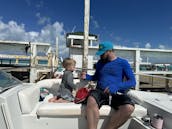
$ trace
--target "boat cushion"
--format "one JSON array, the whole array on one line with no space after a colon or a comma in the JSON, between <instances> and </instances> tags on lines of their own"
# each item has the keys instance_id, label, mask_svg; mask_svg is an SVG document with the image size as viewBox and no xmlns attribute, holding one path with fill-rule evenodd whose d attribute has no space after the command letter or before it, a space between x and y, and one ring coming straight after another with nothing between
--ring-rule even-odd
<instances>
[{"instance_id":1,"label":"boat cushion","mask_svg":"<svg viewBox=\"0 0 172 129\"><path fill-rule=\"evenodd\" d=\"M45 79L37 82L36 85L36 86L41 88L42 87L46 88L50 88L55 85L57 85L61 83L61 79L57 79L56 78L52 79Z\"/></svg>"},{"instance_id":2,"label":"boat cushion","mask_svg":"<svg viewBox=\"0 0 172 129\"><path fill-rule=\"evenodd\" d=\"M52 86L57 85L59 85L60 84L62 79L56 78L52 78L54 79L45 79L37 82L36 85L36 86L42 88L40 87L48 88L52 88ZM80 82L80 80L78 79L74 79L74 84L76 84Z\"/></svg>"},{"instance_id":3,"label":"boat cushion","mask_svg":"<svg viewBox=\"0 0 172 129\"><path fill-rule=\"evenodd\" d=\"M85 115L85 106L81 105L83 104L67 103L51 103L45 102L47 103L43 103L38 107L37 111L37 115L41 117L47 117L64 116L76 116ZM139 105L136 104L135 107L135 109L132 115L133 116L142 117L146 115L147 114L147 110L143 107ZM100 109L100 116L108 116L112 111L113 113L113 108L111 112L111 107L107 105L103 105Z\"/></svg>"},{"instance_id":4,"label":"boat cushion","mask_svg":"<svg viewBox=\"0 0 172 129\"><path fill-rule=\"evenodd\" d=\"M146 91L132 90L130 90L127 94L134 102L140 105L144 104L144 100L145 102L144 98L146 97L150 98L149 97L149 95L145 96L144 94L144 97L141 95ZM152 94L151 91L150 94ZM150 92L145 92L148 93ZM142 94L141 94L141 93L142 93Z\"/></svg>"},{"instance_id":5,"label":"boat cushion","mask_svg":"<svg viewBox=\"0 0 172 129\"><path fill-rule=\"evenodd\" d=\"M47 89L49 92L55 96L57 96L58 91L59 89L59 85L60 87L61 81L62 79L55 78L53 79L45 79L40 81L36 83L36 86L42 88L42 87ZM77 79L74 79L74 83L78 86L79 81L81 80Z\"/></svg>"},{"instance_id":6,"label":"boat cushion","mask_svg":"<svg viewBox=\"0 0 172 129\"><path fill-rule=\"evenodd\" d=\"M19 91L18 94L19 101L20 105L21 111L23 114L31 113L32 111L38 103L40 98L40 89L39 87L31 86L26 88L25 88Z\"/></svg>"}]
</instances>

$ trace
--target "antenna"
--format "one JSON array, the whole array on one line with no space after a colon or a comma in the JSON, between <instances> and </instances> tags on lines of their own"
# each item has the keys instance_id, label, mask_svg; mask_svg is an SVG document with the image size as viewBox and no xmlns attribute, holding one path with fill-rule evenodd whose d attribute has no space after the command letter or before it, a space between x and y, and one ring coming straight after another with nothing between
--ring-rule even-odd
<instances>
[{"instance_id":1,"label":"antenna","mask_svg":"<svg viewBox=\"0 0 172 129\"><path fill-rule=\"evenodd\" d=\"M75 25L72 30L72 33L75 31L76 27Z\"/></svg>"}]
</instances>

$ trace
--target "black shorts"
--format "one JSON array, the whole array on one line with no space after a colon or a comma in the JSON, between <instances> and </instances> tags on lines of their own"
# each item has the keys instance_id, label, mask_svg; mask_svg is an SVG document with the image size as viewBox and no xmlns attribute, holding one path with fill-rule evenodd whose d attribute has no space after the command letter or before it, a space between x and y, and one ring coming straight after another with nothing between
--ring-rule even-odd
<instances>
[{"instance_id":1,"label":"black shorts","mask_svg":"<svg viewBox=\"0 0 172 129\"><path fill-rule=\"evenodd\" d=\"M132 99L128 96L125 94L112 94L111 97L112 95L111 103L110 101L110 106L116 110L118 110L118 107L122 105L129 104L134 106L134 101L132 101ZM105 94L103 91L99 89L94 89L96 90L92 90L91 89L90 94L89 96L93 96L95 99L99 107L99 108L103 105L109 105L109 94Z\"/></svg>"}]
</instances>

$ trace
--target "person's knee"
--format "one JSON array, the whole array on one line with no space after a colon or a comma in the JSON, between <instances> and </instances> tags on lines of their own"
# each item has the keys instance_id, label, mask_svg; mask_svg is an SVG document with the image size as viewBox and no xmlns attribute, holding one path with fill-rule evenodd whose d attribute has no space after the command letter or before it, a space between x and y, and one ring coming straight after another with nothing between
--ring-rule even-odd
<instances>
[{"instance_id":1,"label":"person's knee","mask_svg":"<svg viewBox=\"0 0 172 129\"><path fill-rule=\"evenodd\" d=\"M127 104L128 105L122 106L121 110L124 114L129 115L131 115L133 112L135 108L133 105Z\"/></svg>"},{"instance_id":2,"label":"person's knee","mask_svg":"<svg viewBox=\"0 0 172 129\"><path fill-rule=\"evenodd\" d=\"M133 105L128 104L127 106L126 104L126 112L129 114L127 115L131 115L133 112L135 108Z\"/></svg>"},{"instance_id":3,"label":"person's knee","mask_svg":"<svg viewBox=\"0 0 172 129\"><path fill-rule=\"evenodd\" d=\"M95 98L93 96L89 96L87 100L87 106L97 106L97 104Z\"/></svg>"}]
</instances>

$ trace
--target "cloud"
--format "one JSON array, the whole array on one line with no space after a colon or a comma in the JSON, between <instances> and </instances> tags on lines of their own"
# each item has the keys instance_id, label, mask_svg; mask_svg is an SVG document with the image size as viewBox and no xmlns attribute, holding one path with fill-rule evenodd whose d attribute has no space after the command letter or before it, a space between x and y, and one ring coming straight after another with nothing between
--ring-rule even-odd
<instances>
[{"instance_id":1,"label":"cloud","mask_svg":"<svg viewBox=\"0 0 172 129\"><path fill-rule=\"evenodd\" d=\"M42 1L37 1L39 2L35 5L37 7L35 8L39 8L37 9L44 7L44 2Z\"/></svg>"},{"instance_id":2,"label":"cloud","mask_svg":"<svg viewBox=\"0 0 172 129\"><path fill-rule=\"evenodd\" d=\"M133 42L134 47L139 48L140 42Z\"/></svg>"},{"instance_id":3,"label":"cloud","mask_svg":"<svg viewBox=\"0 0 172 129\"><path fill-rule=\"evenodd\" d=\"M59 55L62 56L68 56L68 48L66 48L65 36L65 32L63 23L56 22L52 24L48 24L44 26L43 27L40 31L41 32L31 31L27 32L25 29L25 25L23 24L18 24L18 23L14 21L9 21L8 23L4 23L0 18L0 40L8 40L21 41L41 42L50 43L55 49L55 40L57 36L59 40Z\"/></svg>"},{"instance_id":4,"label":"cloud","mask_svg":"<svg viewBox=\"0 0 172 129\"><path fill-rule=\"evenodd\" d=\"M151 44L150 43L146 43L145 45L145 49L146 48L150 49L151 48Z\"/></svg>"},{"instance_id":5,"label":"cloud","mask_svg":"<svg viewBox=\"0 0 172 129\"><path fill-rule=\"evenodd\" d=\"M10 21L6 24L1 21L3 20L0 20L0 39L3 40L24 40L24 36L23 38L25 30L24 29L24 24L22 24L18 25L15 21Z\"/></svg>"},{"instance_id":6,"label":"cloud","mask_svg":"<svg viewBox=\"0 0 172 129\"><path fill-rule=\"evenodd\" d=\"M98 21L96 20L95 19L93 16L90 16L90 18L94 28L97 29L100 27Z\"/></svg>"},{"instance_id":7,"label":"cloud","mask_svg":"<svg viewBox=\"0 0 172 129\"><path fill-rule=\"evenodd\" d=\"M130 43L130 40L129 39L125 39L124 42L125 43Z\"/></svg>"},{"instance_id":8,"label":"cloud","mask_svg":"<svg viewBox=\"0 0 172 129\"><path fill-rule=\"evenodd\" d=\"M33 2L32 0L25 0L25 1L28 6L33 6L37 8L35 9L39 9L44 7L44 1L42 0L37 1Z\"/></svg>"},{"instance_id":9,"label":"cloud","mask_svg":"<svg viewBox=\"0 0 172 129\"><path fill-rule=\"evenodd\" d=\"M123 39L119 36L115 36L117 37L114 37L115 41L119 42L120 41Z\"/></svg>"},{"instance_id":10,"label":"cloud","mask_svg":"<svg viewBox=\"0 0 172 129\"><path fill-rule=\"evenodd\" d=\"M118 48L129 48L127 46L123 46L121 45L115 44L115 47Z\"/></svg>"},{"instance_id":11,"label":"cloud","mask_svg":"<svg viewBox=\"0 0 172 129\"><path fill-rule=\"evenodd\" d=\"M41 25L50 24L51 19L50 18L45 16L41 16L41 14L40 13L36 13L36 17L38 18L38 24Z\"/></svg>"},{"instance_id":12,"label":"cloud","mask_svg":"<svg viewBox=\"0 0 172 129\"><path fill-rule=\"evenodd\" d=\"M29 7L31 5L31 1L29 0L25 0L25 1Z\"/></svg>"},{"instance_id":13,"label":"cloud","mask_svg":"<svg viewBox=\"0 0 172 129\"><path fill-rule=\"evenodd\" d=\"M159 49L165 49L165 46L160 44L159 47Z\"/></svg>"}]
</instances>

